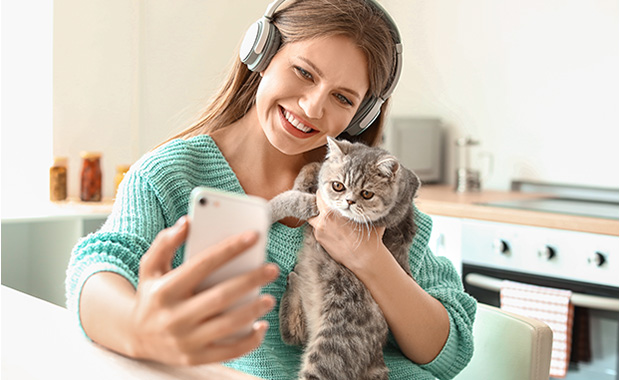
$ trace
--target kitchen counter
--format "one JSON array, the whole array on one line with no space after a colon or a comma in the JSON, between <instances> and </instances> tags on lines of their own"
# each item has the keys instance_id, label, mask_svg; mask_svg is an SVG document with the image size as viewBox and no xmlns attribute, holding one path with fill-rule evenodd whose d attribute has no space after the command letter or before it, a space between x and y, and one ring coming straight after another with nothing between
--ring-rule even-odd
<instances>
[{"instance_id":1,"label":"kitchen counter","mask_svg":"<svg viewBox=\"0 0 620 380\"><path fill-rule=\"evenodd\" d=\"M2 342L1 377L6 380L63 379L131 379L168 380L186 379L191 380L209 379L228 380L258 380L258 378L238 372L217 364L192 367L176 367L130 359L112 352L85 339L74 323L68 310L9 288L2 285L1 299L2 303Z\"/></svg>"},{"instance_id":2,"label":"kitchen counter","mask_svg":"<svg viewBox=\"0 0 620 380\"><path fill-rule=\"evenodd\" d=\"M453 187L448 185L423 185L420 189L418 196L415 202L419 209L428 214L508 223L558 229L617 236L619 235L619 224L618 220L544 212L524 210L503 207L484 205L480 203L513 200L536 199L552 196L543 194L502 191L486 191L467 193L456 193Z\"/></svg>"},{"instance_id":3,"label":"kitchen counter","mask_svg":"<svg viewBox=\"0 0 620 380\"><path fill-rule=\"evenodd\" d=\"M99 202L83 202L75 198L70 198L66 200L54 202L46 200L41 201L33 200L32 202L24 203L19 202L11 203L7 202L6 208L3 204L2 216L1 218L3 223L15 223L45 221L61 221L79 217L79 218L92 219L105 218L111 213L114 201L112 198L106 198Z\"/></svg>"}]
</instances>

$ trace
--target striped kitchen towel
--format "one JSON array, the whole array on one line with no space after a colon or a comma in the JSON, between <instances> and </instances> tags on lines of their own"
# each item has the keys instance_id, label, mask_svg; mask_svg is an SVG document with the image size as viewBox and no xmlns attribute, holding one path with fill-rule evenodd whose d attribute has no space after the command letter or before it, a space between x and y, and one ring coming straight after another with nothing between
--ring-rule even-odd
<instances>
[{"instance_id":1,"label":"striped kitchen towel","mask_svg":"<svg viewBox=\"0 0 620 380\"><path fill-rule=\"evenodd\" d=\"M570 358L574 306L570 301L571 291L519 283L505 280L502 284L500 295L501 309L514 313L539 320L549 325L553 332L552 354L550 372L550 377L565 378Z\"/></svg>"}]
</instances>

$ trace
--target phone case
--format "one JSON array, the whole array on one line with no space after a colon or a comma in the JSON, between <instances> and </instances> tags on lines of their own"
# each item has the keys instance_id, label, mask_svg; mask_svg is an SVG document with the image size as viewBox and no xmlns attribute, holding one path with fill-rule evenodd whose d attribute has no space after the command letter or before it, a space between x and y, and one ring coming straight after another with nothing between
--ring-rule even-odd
<instances>
[{"instance_id":1,"label":"phone case","mask_svg":"<svg viewBox=\"0 0 620 380\"><path fill-rule=\"evenodd\" d=\"M190 260L205 249L220 242L226 238L250 230L259 232L259 238L256 244L209 275L201 284L198 290L205 289L225 280L258 267L265 262L267 234L270 226L270 220L267 202L259 197L229 193L220 190L203 187L198 187L191 192L189 209L190 229L186 244L184 261ZM254 297L258 296L258 291L255 292Z\"/></svg>"}]
</instances>

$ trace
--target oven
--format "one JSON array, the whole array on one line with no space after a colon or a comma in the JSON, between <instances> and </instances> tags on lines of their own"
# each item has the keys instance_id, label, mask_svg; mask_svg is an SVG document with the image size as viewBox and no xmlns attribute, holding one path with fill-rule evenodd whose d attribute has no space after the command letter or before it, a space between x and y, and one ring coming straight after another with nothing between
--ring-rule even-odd
<instances>
[{"instance_id":1,"label":"oven","mask_svg":"<svg viewBox=\"0 0 620 380\"><path fill-rule=\"evenodd\" d=\"M500 306L499 292L504 279L528 284L572 290L571 301L575 307L573 330L573 350L566 380L618 380L618 338L619 334L618 315L618 237L614 236L476 220L464 220L462 226L462 272L465 289L480 302Z\"/></svg>"}]
</instances>

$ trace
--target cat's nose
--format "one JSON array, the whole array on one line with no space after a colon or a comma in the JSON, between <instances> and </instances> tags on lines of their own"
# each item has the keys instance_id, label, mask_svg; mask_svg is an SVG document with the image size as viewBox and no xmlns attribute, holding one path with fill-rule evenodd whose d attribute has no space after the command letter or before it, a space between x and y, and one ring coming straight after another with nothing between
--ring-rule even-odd
<instances>
[{"instance_id":1,"label":"cat's nose","mask_svg":"<svg viewBox=\"0 0 620 380\"><path fill-rule=\"evenodd\" d=\"M351 205L355 203L355 201L353 200L348 199L346 200L349 206L350 205Z\"/></svg>"}]
</instances>

